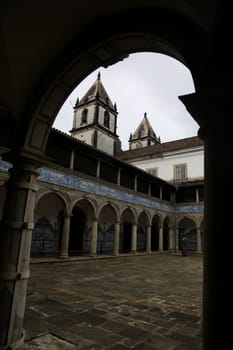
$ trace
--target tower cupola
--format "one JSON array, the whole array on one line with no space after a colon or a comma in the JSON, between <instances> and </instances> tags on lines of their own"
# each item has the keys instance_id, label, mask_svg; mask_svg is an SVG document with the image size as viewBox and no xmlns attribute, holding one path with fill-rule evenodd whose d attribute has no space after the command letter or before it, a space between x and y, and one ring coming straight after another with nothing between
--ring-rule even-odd
<instances>
[{"instance_id":1,"label":"tower cupola","mask_svg":"<svg viewBox=\"0 0 233 350\"><path fill-rule=\"evenodd\" d=\"M161 137L157 137L155 132L152 127L147 117L147 113L145 112L142 120L137 128L133 134L130 134L129 145L129 149L132 149L137 148L150 146L159 143L161 143L160 138Z\"/></svg>"},{"instance_id":2,"label":"tower cupola","mask_svg":"<svg viewBox=\"0 0 233 350\"><path fill-rule=\"evenodd\" d=\"M96 80L81 99L77 99L74 109L73 126L71 132L72 136L96 148L113 155L121 150L121 143L117 134L116 135L117 123L117 117L118 113L116 108L116 104L113 104L101 80L101 76L99 71Z\"/></svg>"}]
</instances>

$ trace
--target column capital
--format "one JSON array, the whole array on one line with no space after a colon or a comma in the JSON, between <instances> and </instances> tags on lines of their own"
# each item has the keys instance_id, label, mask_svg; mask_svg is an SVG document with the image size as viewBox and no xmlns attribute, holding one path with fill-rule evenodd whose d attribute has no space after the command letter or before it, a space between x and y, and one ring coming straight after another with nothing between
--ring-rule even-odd
<instances>
[{"instance_id":1,"label":"column capital","mask_svg":"<svg viewBox=\"0 0 233 350\"><path fill-rule=\"evenodd\" d=\"M200 127L198 134L201 139L205 139L207 133L211 132L211 130L218 130L224 122L224 115L228 109L230 112L231 103L233 96L232 92L228 84L224 84L220 81L209 79L197 92L185 95L179 96L179 98L185 106L188 111L196 121Z\"/></svg>"},{"instance_id":2,"label":"column capital","mask_svg":"<svg viewBox=\"0 0 233 350\"><path fill-rule=\"evenodd\" d=\"M97 243L98 227L98 222L97 218L94 217L92 223L92 231L91 242L90 253L92 256L96 256L97 250Z\"/></svg>"},{"instance_id":3,"label":"column capital","mask_svg":"<svg viewBox=\"0 0 233 350\"><path fill-rule=\"evenodd\" d=\"M39 176L39 173L37 169L38 169L39 165L37 162L32 161L29 159L22 158L12 159L7 157L7 159L6 160L11 162L13 165L13 167L9 169L9 175L10 173L11 177L16 176L18 177L21 174L26 173L24 174L28 173L35 176L35 177Z\"/></svg>"},{"instance_id":4,"label":"column capital","mask_svg":"<svg viewBox=\"0 0 233 350\"><path fill-rule=\"evenodd\" d=\"M3 158L7 161L11 163L16 167L20 169L20 168L26 170L32 171L38 168L44 164L44 157L40 155L36 155L31 153L24 149L12 149L9 153L5 154Z\"/></svg>"},{"instance_id":5,"label":"column capital","mask_svg":"<svg viewBox=\"0 0 233 350\"><path fill-rule=\"evenodd\" d=\"M67 219L72 217L74 215L72 214L66 214L68 215L65 214L61 216L65 219L66 218Z\"/></svg>"}]
</instances>

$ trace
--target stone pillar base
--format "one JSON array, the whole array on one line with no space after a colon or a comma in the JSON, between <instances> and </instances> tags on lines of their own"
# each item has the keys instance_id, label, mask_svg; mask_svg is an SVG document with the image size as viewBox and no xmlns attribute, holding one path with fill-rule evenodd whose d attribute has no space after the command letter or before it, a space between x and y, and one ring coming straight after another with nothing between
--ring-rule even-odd
<instances>
[{"instance_id":1,"label":"stone pillar base","mask_svg":"<svg viewBox=\"0 0 233 350\"><path fill-rule=\"evenodd\" d=\"M92 254L91 252L88 256L92 258L97 258L97 254Z\"/></svg>"},{"instance_id":2,"label":"stone pillar base","mask_svg":"<svg viewBox=\"0 0 233 350\"><path fill-rule=\"evenodd\" d=\"M25 333L24 329L21 337L21 338L15 342L9 345L5 345L1 346L0 344L0 350L15 350L21 348L23 346L25 337Z\"/></svg>"}]
</instances>

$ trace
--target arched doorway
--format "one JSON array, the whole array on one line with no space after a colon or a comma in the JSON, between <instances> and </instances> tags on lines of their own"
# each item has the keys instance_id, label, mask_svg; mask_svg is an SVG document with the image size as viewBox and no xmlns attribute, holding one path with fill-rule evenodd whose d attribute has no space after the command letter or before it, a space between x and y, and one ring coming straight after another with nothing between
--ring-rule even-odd
<instances>
[{"instance_id":1,"label":"arched doorway","mask_svg":"<svg viewBox=\"0 0 233 350\"><path fill-rule=\"evenodd\" d=\"M131 248L132 232L132 224L130 223L124 222L122 225L122 229L120 238L120 251L123 253L130 252Z\"/></svg>"},{"instance_id":2,"label":"arched doorway","mask_svg":"<svg viewBox=\"0 0 233 350\"><path fill-rule=\"evenodd\" d=\"M166 217L163 223L163 251L168 251L169 247L169 228L170 222L168 217Z\"/></svg>"},{"instance_id":3,"label":"arched doorway","mask_svg":"<svg viewBox=\"0 0 233 350\"><path fill-rule=\"evenodd\" d=\"M149 222L148 215L144 212L143 212L139 215L138 219L137 234L137 251L140 252L146 251L147 232L147 228L149 224Z\"/></svg>"},{"instance_id":4,"label":"arched doorway","mask_svg":"<svg viewBox=\"0 0 233 350\"><path fill-rule=\"evenodd\" d=\"M97 240L97 253L102 254L112 253L113 251L114 234L115 232L114 224L116 223L117 219L116 212L114 208L111 205L107 204L102 208L100 213L99 216L98 235Z\"/></svg>"},{"instance_id":5,"label":"arched doorway","mask_svg":"<svg viewBox=\"0 0 233 350\"><path fill-rule=\"evenodd\" d=\"M127 253L131 251L132 243L132 235L133 223L135 223L135 217L133 211L129 208L128 208L124 210L121 215L121 227L120 234L119 247L119 251L123 253Z\"/></svg>"},{"instance_id":6,"label":"arched doorway","mask_svg":"<svg viewBox=\"0 0 233 350\"><path fill-rule=\"evenodd\" d=\"M85 213L82 209L77 206L76 205L73 209L70 224L69 248L69 255L75 255L82 254L83 252L83 244L84 232L86 224L87 219Z\"/></svg>"},{"instance_id":7,"label":"arched doorway","mask_svg":"<svg viewBox=\"0 0 233 350\"><path fill-rule=\"evenodd\" d=\"M63 226L63 216L65 212L65 205L61 197L55 193L49 193L42 196L37 203L35 211L35 225L34 229L32 233L31 254L33 256L42 256L55 255L59 254L60 247L61 241L61 237Z\"/></svg>"},{"instance_id":8,"label":"arched doorway","mask_svg":"<svg viewBox=\"0 0 233 350\"><path fill-rule=\"evenodd\" d=\"M82 198L74 204L72 212L70 229L69 246L69 253L72 255L85 254L90 252L92 236L92 224L95 217L96 216L95 211L95 207L91 200Z\"/></svg>"},{"instance_id":9,"label":"arched doorway","mask_svg":"<svg viewBox=\"0 0 233 350\"><path fill-rule=\"evenodd\" d=\"M157 215L155 215L152 220L151 233L151 250L153 251L157 251L159 248L159 229L161 224L161 220L159 216Z\"/></svg>"},{"instance_id":10,"label":"arched doorway","mask_svg":"<svg viewBox=\"0 0 233 350\"><path fill-rule=\"evenodd\" d=\"M195 223L191 218L184 218L179 221L179 235L178 233L179 241L179 250L186 249L190 251L196 251L197 249L197 231Z\"/></svg>"}]
</instances>

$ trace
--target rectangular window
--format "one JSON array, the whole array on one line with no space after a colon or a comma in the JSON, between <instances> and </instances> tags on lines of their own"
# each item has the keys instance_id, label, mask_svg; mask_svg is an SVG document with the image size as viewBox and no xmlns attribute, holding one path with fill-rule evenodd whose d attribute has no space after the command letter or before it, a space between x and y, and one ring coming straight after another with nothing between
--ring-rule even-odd
<instances>
[{"instance_id":1,"label":"rectangular window","mask_svg":"<svg viewBox=\"0 0 233 350\"><path fill-rule=\"evenodd\" d=\"M158 176L158 168L156 167L152 167L154 168L147 168L146 171L150 174L154 176Z\"/></svg>"},{"instance_id":2,"label":"rectangular window","mask_svg":"<svg viewBox=\"0 0 233 350\"><path fill-rule=\"evenodd\" d=\"M187 179L187 164L185 163L183 164L178 164L174 165L174 180L183 180Z\"/></svg>"}]
</instances>

